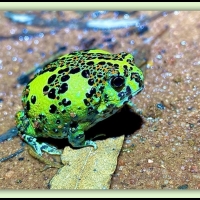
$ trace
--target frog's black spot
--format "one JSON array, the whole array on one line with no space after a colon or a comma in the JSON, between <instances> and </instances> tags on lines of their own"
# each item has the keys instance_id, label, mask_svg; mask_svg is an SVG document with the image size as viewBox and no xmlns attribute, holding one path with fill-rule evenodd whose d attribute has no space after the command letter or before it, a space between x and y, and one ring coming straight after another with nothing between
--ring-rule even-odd
<instances>
[{"instance_id":1,"label":"frog's black spot","mask_svg":"<svg viewBox=\"0 0 200 200\"><path fill-rule=\"evenodd\" d=\"M46 116L44 114L40 114L38 115L40 120L42 121L42 120L46 119Z\"/></svg>"},{"instance_id":2,"label":"frog's black spot","mask_svg":"<svg viewBox=\"0 0 200 200\"><path fill-rule=\"evenodd\" d=\"M126 65L124 65L124 76L127 77L128 77L128 70Z\"/></svg>"},{"instance_id":3,"label":"frog's black spot","mask_svg":"<svg viewBox=\"0 0 200 200\"><path fill-rule=\"evenodd\" d=\"M126 94L127 96L131 94L131 89L128 85L126 88Z\"/></svg>"},{"instance_id":4,"label":"frog's black spot","mask_svg":"<svg viewBox=\"0 0 200 200\"><path fill-rule=\"evenodd\" d=\"M85 105L88 106L90 105L89 101L86 99L83 100Z\"/></svg>"},{"instance_id":5,"label":"frog's black spot","mask_svg":"<svg viewBox=\"0 0 200 200\"><path fill-rule=\"evenodd\" d=\"M30 89L28 88L31 86L27 85L24 89L23 91L23 95L26 99L28 97Z\"/></svg>"},{"instance_id":6,"label":"frog's black spot","mask_svg":"<svg viewBox=\"0 0 200 200\"><path fill-rule=\"evenodd\" d=\"M68 84L67 83L63 83L60 87L58 91L58 94L63 93L65 93L68 89Z\"/></svg>"},{"instance_id":7,"label":"frog's black spot","mask_svg":"<svg viewBox=\"0 0 200 200\"><path fill-rule=\"evenodd\" d=\"M39 72L40 75L46 72L52 72L58 68L56 67L53 67L49 68L43 68L45 69Z\"/></svg>"},{"instance_id":8,"label":"frog's black spot","mask_svg":"<svg viewBox=\"0 0 200 200\"><path fill-rule=\"evenodd\" d=\"M88 83L91 87L94 83L94 79L89 79L88 82Z\"/></svg>"},{"instance_id":9,"label":"frog's black spot","mask_svg":"<svg viewBox=\"0 0 200 200\"><path fill-rule=\"evenodd\" d=\"M74 121L71 123L70 124L70 128L77 128L78 126L78 122Z\"/></svg>"},{"instance_id":10,"label":"frog's black spot","mask_svg":"<svg viewBox=\"0 0 200 200\"><path fill-rule=\"evenodd\" d=\"M31 103L34 104L35 104L36 100L36 96L32 95L31 98Z\"/></svg>"},{"instance_id":11,"label":"frog's black spot","mask_svg":"<svg viewBox=\"0 0 200 200\"><path fill-rule=\"evenodd\" d=\"M103 93L104 87L105 86L100 86L99 90L102 94Z\"/></svg>"},{"instance_id":12,"label":"frog's black spot","mask_svg":"<svg viewBox=\"0 0 200 200\"><path fill-rule=\"evenodd\" d=\"M52 82L56 79L56 75L54 74L48 78L48 84L54 83Z\"/></svg>"},{"instance_id":13,"label":"frog's black spot","mask_svg":"<svg viewBox=\"0 0 200 200\"><path fill-rule=\"evenodd\" d=\"M138 74L134 72L132 72L131 75L131 80L135 79L136 77L137 79Z\"/></svg>"},{"instance_id":14,"label":"frog's black spot","mask_svg":"<svg viewBox=\"0 0 200 200\"><path fill-rule=\"evenodd\" d=\"M97 73L95 70L92 74L95 76Z\"/></svg>"},{"instance_id":15,"label":"frog's black spot","mask_svg":"<svg viewBox=\"0 0 200 200\"><path fill-rule=\"evenodd\" d=\"M88 111L90 111L94 110L93 107L88 107Z\"/></svg>"},{"instance_id":16,"label":"frog's black spot","mask_svg":"<svg viewBox=\"0 0 200 200\"><path fill-rule=\"evenodd\" d=\"M63 115L65 112L66 114L66 110L65 109L61 111Z\"/></svg>"},{"instance_id":17,"label":"frog's black spot","mask_svg":"<svg viewBox=\"0 0 200 200\"><path fill-rule=\"evenodd\" d=\"M60 124L61 123L60 119L57 119L56 122L56 124Z\"/></svg>"},{"instance_id":18,"label":"frog's black spot","mask_svg":"<svg viewBox=\"0 0 200 200\"><path fill-rule=\"evenodd\" d=\"M123 65L123 67L126 71L128 69L127 65Z\"/></svg>"},{"instance_id":19,"label":"frog's black spot","mask_svg":"<svg viewBox=\"0 0 200 200\"><path fill-rule=\"evenodd\" d=\"M128 98L128 100L131 100L133 96L131 94Z\"/></svg>"},{"instance_id":20,"label":"frog's black spot","mask_svg":"<svg viewBox=\"0 0 200 200\"><path fill-rule=\"evenodd\" d=\"M102 56L98 56L98 59L110 60L110 58L108 57Z\"/></svg>"},{"instance_id":21,"label":"frog's black spot","mask_svg":"<svg viewBox=\"0 0 200 200\"><path fill-rule=\"evenodd\" d=\"M97 64L101 65L105 65L107 63L104 61L102 61Z\"/></svg>"},{"instance_id":22,"label":"frog's black spot","mask_svg":"<svg viewBox=\"0 0 200 200\"><path fill-rule=\"evenodd\" d=\"M68 106L71 105L71 101L66 99L64 99L63 98L62 103L64 106Z\"/></svg>"},{"instance_id":23,"label":"frog's black spot","mask_svg":"<svg viewBox=\"0 0 200 200\"><path fill-rule=\"evenodd\" d=\"M94 62L93 61L89 61L88 63L87 61L87 65L94 65Z\"/></svg>"},{"instance_id":24,"label":"frog's black spot","mask_svg":"<svg viewBox=\"0 0 200 200\"><path fill-rule=\"evenodd\" d=\"M102 78L103 75L99 73L100 74L97 74L98 79L99 78Z\"/></svg>"},{"instance_id":25,"label":"frog's black spot","mask_svg":"<svg viewBox=\"0 0 200 200\"><path fill-rule=\"evenodd\" d=\"M70 77L69 75L65 75L61 77L61 81L63 82L67 81Z\"/></svg>"},{"instance_id":26,"label":"frog's black spot","mask_svg":"<svg viewBox=\"0 0 200 200\"><path fill-rule=\"evenodd\" d=\"M69 64L70 68L71 69L75 67L74 63L76 62L74 61L70 61L70 66Z\"/></svg>"},{"instance_id":27,"label":"frog's black spot","mask_svg":"<svg viewBox=\"0 0 200 200\"><path fill-rule=\"evenodd\" d=\"M84 78L88 78L90 75L90 74L89 70L83 70L81 74Z\"/></svg>"},{"instance_id":28,"label":"frog's black spot","mask_svg":"<svg viewBox=\"0 0 200 200\"><path fill-rule=\"evenodd\" d=\"M120 99L120 100L124 99L125 95L126 96L125 92L120 92L119 91L118 96Z\"/></svg>"},{"instance_id":29,"label":"frog's black spot","mask_svg":"<svg viewBox=\"0 0 200 200\"><path fill-rule=\"evenodd\" d=\"M77 51L75 51L69 54L70 55L76 55L77 53Z\"/></svg>"},{"instance_id":30,"label":"frog's black spot","mask_svg":"<svg viewBox=\"0 0 200 200\"><path fill-rule=\"evenodd\" d=\"M143 87L143 82L141 78L139 76L139 78L138 82L139 80L138 84L139 82L139 87Z\"/></svg>"},{"instance_id":31,"label":"frog's black spot","mask_svg":"<svg viewBox=\"0 0 200 200\"><path fill-rule=\"evenodd\" d=\"M61 57L63 58L59 58L59 60L65 60L67 58L65 57Z\"/></svg>"},{"instance_id":32,"label":"frog's black spot","mask_svg":"<svg viewBox=\"0 0 200 200\"><path fill-rule=\"evenodd\" d=\"M133 60L129 59L127 59L127 62L130 64L134 64L134 58Z\"/></svg>"},{"instance_id":33,"label":"frog's black spot","mask_svg":"<svg viewBox=\"0 0 200 200\"><path fill-rule=\"evenodd\" d=\"M86 97L89 98L91 98L93 95L94 94L96 93L96 89L93 87L92 89L91 87L90 93L86 93Z\"/></svg>"},{"instance_id":34,"label":"frog's black spot","mask_svg":"<svg viewBox=\"0 0 200 200\"><path fill-rule=\"evenodd\" d=\"M57 108L53 103L50 107L49 112L52 113L52 114L56 112Z\"/></svg>"},{"instance_id":35,"label":"frog's black spot","mask_svg":"<svg viewBox=\"0 0 200 200\"><path fill-rule=\"evenodd\" d=\"M107 62L108 67L109 66L113 66L114 65L110 62Z\"/></svg>"},{"instance_id":36,"label":"frog's black spot","mask_svg":"<svg viewBox=\"0 0 200 200\"><path fill-rule=\"evenodd\" d=\"M140 88L142 85L142 81L140 77L139 78L139 74L135 79L135 80L139 85Z\"/></svg>"},{"instance_id":37,"label":"frog's black spot","mask_svg":"<svg viewBox=\"0 0 200 200\"><path fill-rule=\"evenodd\" d=\"M55 88L53 88L49 91L48 96L48 98L55 99L56 95L55 92L56 92Z\"/></svg>"},{"instance_id":38,"label":"frog's black spot","mask_svg":"<svg viewBox=\"0 0 200 200\"><path fill-rule=\"evenodd\" d=\"M43 88L43 92L48 92L49 88L47 85Z\"/></svg>"},{"instance_id":39,"label":"frog's black spot","mask_svg":"<svg viewBox=\"0 0 200 200\"><path fill-rule=\"evenodd\" d=\"M120 54L123 59L125 59L125 58L128 54L124 52L120 53Z\"/></svg>"},{"instance_id":40,"label":"frog's black spot","mask_svg":"<svg viewBox=\"0 0 200 200\"><path fill-rule=\"evenodd\" d=\"M54 129L56 128L52 129L54 133L58 133L58 129Z\"/></svg>"},{"instance_id":41,"label":"frog's black spot","mask_svg":"<svg viewBox=\"0 0 200 200\"><path fill-rule=\"evenodd\" d=\"M30 109L30 101L27 101L26 106L27 111L31 110Z\"/></svg>"},{"instance_id":42,"label":"frog's black spot","mask_svg":"<svg viewBox=\"0 0 200 200\"><path fill-rule=\"evenodd\" d=\"M105 94L104 97L104 101L107 102L108 102L109 98L108 94Z\"/></svg>"},{"instance_id":43,"label":"frog's black spot","mask_svg":"<svg viewBox=\"0 0 200 200\"><path fill-rule=\"evenodd\" d=\"M71 75L72 74L75 74L79 72L80 72L80 68L76 67L76 68L70 70Z\"/></svg>"},{"instance_id":44,"label":"frog's black spot","mask_svg":"<svg viewBox=\"0 0 200 200\"><path fill-rule=\"evenodd\" d=\"M139 85L140 88L143 84L143 82L140 77L138 73L133 72L132 74L131 72L131 80L133 80L134 79Z\"/></svg>"},{"instance_id":45,"label":"frog's black spot","mask_svg":"<svg viewBox=\"0 0 200 200\"><path fill-rule=\"evenodd\" d=\"M58 74L61 74L69 71L69 69L70 68L66 67L65 68L58 71Z\"/></svg>"},{"instance_id":46,"label":"frog's black spot","mask_svg":"<svg viewBox=\"0 0 200 200\"><path fill-rule=\"evenodd\" d=\"M123 58L116 58L118 59L114 59L114 60L123 61Z\"/></svg>"},{"instance_id":47,"label":"frog's black spot","mask_svg":"<svg viewBox=\"0 0 200 200\"><path fill-rule=\"evenodd\" d=\"M52 72L56 70L57 68L57 67L56 63L52 63L50 68L47 69L47 71Z\"/></svg>"},{"instance_id":48,"label":"frog's black spot","mask_svg":"<svg viewBox=\"0 0 200 200\"><path fill-rule=\"evenodd\" d=\"M118 69L119 68L119 64L114 64L113 66Z\"/></svg>"}]
</instances>

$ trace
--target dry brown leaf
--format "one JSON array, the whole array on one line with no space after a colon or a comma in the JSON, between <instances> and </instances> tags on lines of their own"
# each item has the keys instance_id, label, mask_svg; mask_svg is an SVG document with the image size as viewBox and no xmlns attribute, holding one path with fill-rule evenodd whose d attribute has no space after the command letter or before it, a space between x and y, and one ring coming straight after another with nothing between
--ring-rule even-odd
<instances>
[{"instance_id":1,"label":"dry brown leaf","mask_svg":"<svg viewBox=\"0 0 200 200\"><path fill-rule=\"evenodd\" d=\"M110 185L111 178L116 168L117 163L117 159L123 144L124 136L123 134L122 136L114 138L110 138L101 141L97 141L98 149L94 151L93 147L88 147L77 149L73 149L69 147L66 147L61 157L63 163L65 164L52 179L50 182L50 189L109 189Z\"/></svg>"}]
</instances>

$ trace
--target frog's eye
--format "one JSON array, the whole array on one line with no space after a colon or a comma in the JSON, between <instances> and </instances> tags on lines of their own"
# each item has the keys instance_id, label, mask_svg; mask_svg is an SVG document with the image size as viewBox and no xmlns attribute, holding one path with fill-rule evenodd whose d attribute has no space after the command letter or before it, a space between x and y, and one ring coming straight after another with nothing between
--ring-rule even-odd
<instances>
[{"instance_id":1,"label":"frog's eye","mask_svg":"<svg viewBox=\"0 0 200 200\"><path fill-rule=\"evenodd\" d=\"M114 76L116 77L112 77L111 82L111 86L114 88L118 88L124 86L125 81L124 77L120 76Z\"/></svg>"}]
</instances>

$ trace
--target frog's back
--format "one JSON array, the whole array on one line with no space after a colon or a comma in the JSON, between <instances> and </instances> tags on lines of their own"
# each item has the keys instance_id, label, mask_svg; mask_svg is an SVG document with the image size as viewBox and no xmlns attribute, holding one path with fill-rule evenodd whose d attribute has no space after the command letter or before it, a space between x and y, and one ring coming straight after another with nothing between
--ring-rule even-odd
<instances>
[{"instance_id":1,"label":"frog's back","mask_svg":"<svg viewBox=\"0 0 200 200\"><path fill-rule=\"evenodd\" d=\"M58 138L67 137L67 131L63 131L63 128L67 130L70 123L74 121L82 121L87 120L88 111L91 111L89 117L91 120L96 115L95 108L99 105L100 99L100 91L104 90L102 86L105 79L104 77L106 72L103 72L99 64L99 59L111 59L111 53L102 50L97 53L96 50L89 51L85 50L86 51L79 51L64 55L45 66L43 70L38 73L27 85L24 90L22 96L22 101L26 115L32 123L34 128L38 129L37 134L46 137L50 136L51 131L51 137ZM98 72L99 76L96 76Z\"/></svg>"}]
</instances>

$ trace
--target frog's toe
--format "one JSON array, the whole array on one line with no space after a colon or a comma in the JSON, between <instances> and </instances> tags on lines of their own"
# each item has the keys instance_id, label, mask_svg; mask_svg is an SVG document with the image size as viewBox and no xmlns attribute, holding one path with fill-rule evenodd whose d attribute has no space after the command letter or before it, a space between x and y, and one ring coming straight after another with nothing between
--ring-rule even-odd
<instances>
[{"instance_id":1,"label":"frog's toe","mask_svg":"<svg viewBox=\"0 0 200 200\"><path fill-rule=\"evenodd\" d=\"M85 146L93 146L95 150L97 149L97 145L94 141L88 140L85 141Z\"/></svg>"}]
</instances>

